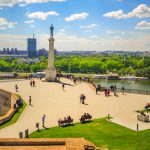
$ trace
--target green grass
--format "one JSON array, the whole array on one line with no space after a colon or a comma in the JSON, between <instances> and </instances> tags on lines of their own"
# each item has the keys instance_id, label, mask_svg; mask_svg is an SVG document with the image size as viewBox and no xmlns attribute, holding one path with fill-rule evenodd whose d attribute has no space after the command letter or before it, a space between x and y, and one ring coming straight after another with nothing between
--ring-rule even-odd
<instances>
[{"instance_id":1,"label":"green grass","mask_svg":"<svg viewBox=\"0 0 150 150\"><path fill-rule=\"evenodd\" d=\"M40 132L37 131L30 134L30 138L76 138L83 137L88 140L94 143L96 146L101 147L106 147L110 149L117 150L148 150L150 147L150 130L141 131L137 132L124 127L111 122L109 122L105 119L97 119L90 123L82 124L78 123L73 126L65 127L55 127L44 130L40 130Z\"/></svg>"},{"instance_id":2,"label":"green grass","mask_svg":"<svg viewBox=\"0 0 150 150\"><path fill-rule=\"evenodd\" d=\"M16 123L20 116L24 110L27 104L23 101L23 107L21 108L16 112L15 113L11 119L10 121L9 119L9 121L5 123L0 125L0 129L4 128L5 127L13 124Z\"/></svg>"}]
</instances>

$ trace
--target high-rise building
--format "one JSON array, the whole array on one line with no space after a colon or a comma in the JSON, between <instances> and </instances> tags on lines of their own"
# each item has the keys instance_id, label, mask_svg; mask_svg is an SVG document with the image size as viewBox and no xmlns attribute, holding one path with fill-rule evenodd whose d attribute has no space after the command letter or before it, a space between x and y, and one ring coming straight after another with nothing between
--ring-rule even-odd
<instances>
[{"instance_id":1,"label":"high-rise building","mask_svg":"<svg viewBox=\"0 0 150 150\"><path fill-rule=\"evenodd\" d=\"M28 38L27 41L27 45L28 57L36 57L36 38L35 40L34 35L33 33L33 38Z\"/></svg>"}]
</instances>

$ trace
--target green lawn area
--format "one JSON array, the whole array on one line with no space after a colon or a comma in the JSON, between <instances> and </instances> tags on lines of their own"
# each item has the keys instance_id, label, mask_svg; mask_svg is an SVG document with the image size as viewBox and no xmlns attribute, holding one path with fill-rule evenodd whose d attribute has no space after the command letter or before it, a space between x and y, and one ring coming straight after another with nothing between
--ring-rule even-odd
<instances>
[{"instance_id":1,"label":"green lawn area","mask_svg":"<svg viewBox=\"0 0 150 150\"><path fill-rule=\"evenodd\" d=\"M15 113L10 121L9 121L5 123L0 125L0 129L10 125L16 123L20 116L24 110L27 104L23 101L23 107L21 108L16 112Z\"/></svg>"},{"instance_id":2,"label":"green lawn area","mask_svg":"<svg viewBox=\"0 0 150 150\"><path fill-rule=\"evenodd\" d=\"M30 138L76 138L83 137L88 140L94 143L96 146L101 147L106 147L110 149L117 150L148 150L150 147L150 130L141 131L137 132L124 127L111 122L109 122L104 118L100 119L97 119L90 123L83 124L79 123L73 125L75 126L63 127L55 127L43 130L40 130L40 132L34 132L30 134Z\"/></svg>"}]
</instances>

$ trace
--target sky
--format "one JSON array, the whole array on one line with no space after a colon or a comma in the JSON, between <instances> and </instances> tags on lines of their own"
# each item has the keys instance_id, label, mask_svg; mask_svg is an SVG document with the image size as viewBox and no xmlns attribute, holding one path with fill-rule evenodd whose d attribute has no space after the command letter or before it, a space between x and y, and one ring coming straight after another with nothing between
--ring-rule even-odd
<instances>
[{"instance_id":1,"label":"sky","mask_svg":"<svg viewBox=\"0 0 150 150\"><path fill-rule=\"evenodd\" d=\"M16 48L20 50L27 50L27 38L31 38L33 33L34 33L37 40L37 49L44 48L48 49L48 41L50 30L51 23L54 27L55 48L60 51L83 50L91 50L98 51L113 50L136 51L150 51L150 0L0 0L0 49L7 48Z\"/></svg>"}]
</instances>

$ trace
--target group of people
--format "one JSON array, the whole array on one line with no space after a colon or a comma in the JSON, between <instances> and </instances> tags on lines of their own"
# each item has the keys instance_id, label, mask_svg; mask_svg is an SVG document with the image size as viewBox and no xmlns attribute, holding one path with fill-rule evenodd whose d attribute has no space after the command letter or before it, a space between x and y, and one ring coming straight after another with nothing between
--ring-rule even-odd
<instances>
[{"instance_id":1,"label":"group of people","mask_svg":"<svg viewBox=\"0 0 150 150\"><path fill-rule=\"evenodd\" d=\"M81 116L80 121L80 122L84 122L85 120L89 120L93 117L88 113L83 113L85 114Z\"/></svg>"},{"instance_id":2,"label":"group of people","mask_svg":"<svg viewBox=\"0 0 150 150\"><path fill-rule=\"evenodd\" d=\"M96 95L97 93L97 92L101 90L101 85L96 85Z\"/></svg>"},{"instance_id":3,"label":"group of people","mask_svg":"<svg viewBox=\"0 0 150 150\"><path fill-rule=\"evenodd\" d=\"M23 106L23 102L20 96L19 95L18 100L17 98L15 105L14 103L14 108L21 108Z\"/></svg>"},{"instance_id":4,"label":"group of people","mask_svg":"<svg viewBox=\"0 0 150 150\"><path fill-rule=\"evenodd\" d=\"M59 126L64 125L65 125L69 124L73 122L73 119L69 116L65 117L63 118L65 119L60 119L58 120L58 124Z\"/></svg>"},{"instance_id":5,"label":"group of people","mask_svg":"<svg viewBox=\"0 0 150 150\"><path fill-rule=\"evenodd\" d=\"M85 104L85 102L86 96L83 94L81 94L80 99L80 103Z\"/></svg>"},{"instance_id":6,"label":"group of people","mask_svg":"<svg viewBox=\"0 0 150 150\"><path fill-rule=\"evenodd\" d=\"M104 92L105 96L109 96L110 94L110 90L107 88L105 88Z\"/></svg>"},{"instance_id":7,"label":"group of people","mask_svg":"<svg viewBox=\"0 0 150 150\"><path fill-rule=\"evenodd\" d=\"M35 87L35 80L30 80L30 85L31 87Z\"/></svg>"},{"instance_id":8,"label":"group of people","mask_svg":"<svg viewBox=\"0 0 150 150\"><path fill-rule=\"evenodd\" d=\"M105 96L109 96L111 91L112 92L114 93L114 96L119 96L117 94L117 90L116 85L111 85L110 88L107 88L101 87L101 85L96 85L96 95L98 91L103 91L103 88L104 88L104 92ZM122 94L124 95L125 91L124 85L121 89Z\"/></svg>"},{"instance_id":9,"label":"group of people","mask_svg":"<svg viewBox=\"0 0 150 150\"><path fill-rule=\"evenodd\" d=\"M147 103L145 107L145 109L150 110L150 103Z\"/></svg>"},{"instance_id":10,"label":"group of people","mask_svg":"<svg viewBox=\"0 0 150 150\"><path fill-rule=\"evenodd\" d=\"M76 82L81 83L83 79L82 77L75 77L75 76L71 74L68 74L64 76L68 79L69 79L75 83L73 84L77 84L78 83Z\"/></svg>"}]
</instances>

